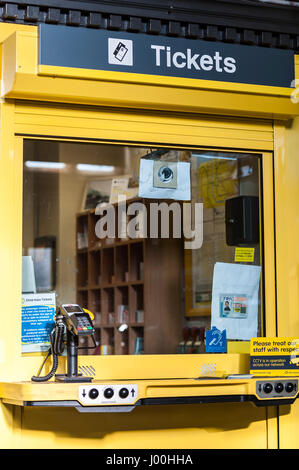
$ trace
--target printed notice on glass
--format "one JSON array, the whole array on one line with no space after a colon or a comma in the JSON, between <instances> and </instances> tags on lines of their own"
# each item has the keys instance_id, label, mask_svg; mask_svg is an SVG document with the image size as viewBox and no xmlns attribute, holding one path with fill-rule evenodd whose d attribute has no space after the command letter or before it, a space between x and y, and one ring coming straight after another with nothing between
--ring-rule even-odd
<instances>
[{"instance_id":1,"label":"printed notice on glass","mask_svg":"<svg viewBox=\"0 0 299 470\"><path fill-rule=\"evenodd\" d=\"M251 337L257 336L258 318L258 298L261 266L225 263L216 263L214 268L212 296L212 324L220 330L226 329L227 335L227 339L244 340L250 340Z\"/></svg>"},{"instance_id":2,"label":"printed notice on glass","mask_svg":"<svg viewBox=\"0 0 299 470\"><path fill-rule=\"evenodd\" d=\"M22 353L40 352L47 351L50 345L49 336L54 326L54 319L56 303L56 297L55 293L42 293L38 294L24 294L22 297L22 335L21 339L22 347Z\"/></svg>"},{"instance_id":3,"label":"printed notice on glass","mask_svg":"<svg viewBox=\"0 0 299 470\"><path fill-rule=\"evenodd\" d=\"M293 337L257 337L251 338L250 351L250 374L261 376L291 376L298 375L299 367L299 338Z\"/></svg>"},{"instance_id":4,"label":"printed notice on glass","mask_svg":"<svg viewBox=\"0 0 299 470\"><path fill-rule=\"evenodd\" d=\"M247 247L236 247L235 250L235 262L249 262L253 263L254 262L254 258L255 248L251 247L245 248Z\"/></svg>"}]
</instances>

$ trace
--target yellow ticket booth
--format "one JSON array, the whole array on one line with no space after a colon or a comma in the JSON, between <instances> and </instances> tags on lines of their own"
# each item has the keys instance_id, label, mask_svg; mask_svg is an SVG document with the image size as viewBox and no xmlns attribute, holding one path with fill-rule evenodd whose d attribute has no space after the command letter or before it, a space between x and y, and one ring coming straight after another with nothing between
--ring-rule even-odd
<instances>
[{"instance_id":1,"label":"yellow ticket booth","mask_svg":"<svg viewBox=\"0 0 299 470\"><path fill-rule=\"evenodd\" d=\"M296 90L297 57L289 51L182 40L111 31L49 25L31 26L3 23L0 27L1 56L1 121L0 156L1 182L0 288L2 303L2 324L0 335L1 448L196 449L256 449L299 448L298 421L298 381L295 364L292 377L256 377L250 373L249 338L299 336L297 316L298 288L297 211L299 167L296 152L299 144L298 121L299 108ZM48 381L31 380L50 373L54 355L41 366L49 347L48 334L53 327L55 307L78 305L92 318L92 337L77 330L77 370L80 381L62 380L71 364L65 350L60 351L57 368ZM228 240L229 200L256 201L247 235L240 242ZM227 330L227 350L223 353L208 353L204 337L216 325ZM149 176L150 168L175 168L176 181L164 188ZM159 233L169 213L179 216L179 233ZM280 395L263 391L267 385L292 383L292 390ZM152 232L152 212L162 200L165 214ZM214 300L217 291L224 309L217 318ZM180 172L187 164L190 178L186 189ZM143 220L134 218L140 207L147 212ZM109 208L113 209L113 219L102 221ZM188 207L193 222L188 226ZM109 220L116 222L109 231Z\"/></svg>"}]
</instances>

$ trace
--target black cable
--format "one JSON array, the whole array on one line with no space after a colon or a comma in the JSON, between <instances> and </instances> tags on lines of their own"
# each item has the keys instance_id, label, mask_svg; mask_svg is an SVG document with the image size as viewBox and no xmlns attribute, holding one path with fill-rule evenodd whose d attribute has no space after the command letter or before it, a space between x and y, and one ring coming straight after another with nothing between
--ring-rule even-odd
<instances>
[{"instance_id":1,"label":"black cable","mask_svg":"<svg viewBox=\"0 0 299 470\"><path fill-rule=\"evenodd\" d=\"M31 380L35 382L41 382L48 381L55 373L58 367L58 354L61 354L63 351L63 341L64 325L60 322L52 331L50 335L50 347L48 351L45 359L41 367L37 376L32 376ZM47 375L43 376L39 376L40 373L44 365L48 358L52 354L53 358L53 362L52 367L50 371Z\"/></svg>"},{"instance_id":2,"label":"black cable","mask_svg":"<svg viewBox=\"0 0 299 470\"><path fill-rule=\"evenodd\" d=\"M63 337L65 329L64 325L62 322L58 322L56 326L56 331L54 343L54 353L57 355L62 355L64 348Z\"/></svg>"}]
</instances>

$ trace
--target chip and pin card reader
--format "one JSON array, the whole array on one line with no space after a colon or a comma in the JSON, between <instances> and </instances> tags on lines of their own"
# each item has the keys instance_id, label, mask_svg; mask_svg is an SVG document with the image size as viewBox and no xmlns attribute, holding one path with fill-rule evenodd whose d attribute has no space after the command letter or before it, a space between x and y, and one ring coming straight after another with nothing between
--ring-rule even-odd
<instances>
[{"instance_id":1,"label":"chip and pin card reader","mask_svg":"<svg viewBox=\"0 0 299 470\"><path fill-rule=\"evenodd\" d=\"M87 310L82 308L77 304L63 304L56 310L55 319L55 326L50 335L50 347L47 355L39 371L38 375L31 378L32 382L44 382L55 376L55 381L64 382L88 382L93 379L78 373L78 349L83 349L79 347L79 338L89 336L93 339L93 346L85 346L84 349L91 349L97 347L94 335L95 331L92 322L93 315ZM58 367L58 356L62 355L64 350L65 342L64 338L66 333L67 361L67 374L55 374ZM42 377L39 374L46 361L52 353L53 359L53 365L51 371L46 376Z\"/></svg>"}]
</instances>

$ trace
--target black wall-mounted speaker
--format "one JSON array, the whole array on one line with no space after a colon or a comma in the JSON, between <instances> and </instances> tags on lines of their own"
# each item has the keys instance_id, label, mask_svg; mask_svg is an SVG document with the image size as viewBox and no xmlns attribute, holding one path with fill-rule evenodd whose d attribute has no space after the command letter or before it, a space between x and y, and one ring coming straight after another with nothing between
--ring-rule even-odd
<instances>
[{"instance_id":1,"label":"black wall-mounted speaker","mask_svg":"<svg viewBox=\"0 0 299 470\"><path fill-rule=\"evenodd\" d=\"M225 201L225 212L226 234L226 242L228 246L255 245L259 243L259 198L255 196L237 196L239 197L232 198Z\"/></svg>"}]
</instances>

